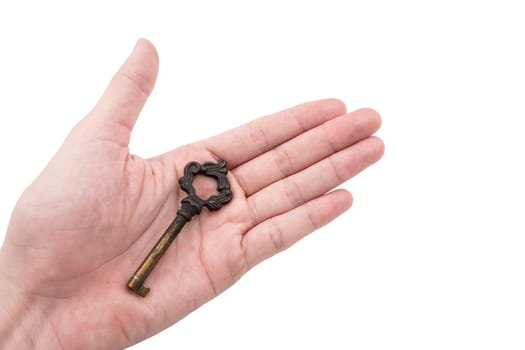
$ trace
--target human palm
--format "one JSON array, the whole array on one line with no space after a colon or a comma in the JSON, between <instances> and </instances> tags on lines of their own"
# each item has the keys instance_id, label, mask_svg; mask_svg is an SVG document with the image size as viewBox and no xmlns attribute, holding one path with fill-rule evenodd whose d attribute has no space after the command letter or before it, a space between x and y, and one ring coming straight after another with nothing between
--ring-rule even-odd
<instances>
[{"instance_id":1,"label":"human palm","mask_svg":"<svg viewBox=\"0 0 525 350\"><path fill-rule=\"evenodd\" d=\"M179 148L155 158L145 159L129 154L128 146L131 129L154 84L158 62L155 50L149 42L142 40L114 78L98 104L72 131L59 151L32 185L24 192L14 211L0 257L3 273L21 295L26 296L41 310L46 324L34 338L34 344L53 342L65 348L122 348L133 344L171 325L230 286L254 265L288 247L302 237L330 221L350 207L351 195L343 190L329 191L380 158L383 151L381 140L371 136L380 125L379 117L372 110L360 110L346 115L344 105L335 99L308 103L260 119L223 134ZM184 195L178 187L178 179L188 161L216 161L219 157L227 160L233 200L220 211L210 213L205 209L187 224L148 279L152 292L144 299L126 289L127 280L172 220ZM205 181L198 184L198 190L207 191L211 185Z\"/></svg>"}]
</instances>

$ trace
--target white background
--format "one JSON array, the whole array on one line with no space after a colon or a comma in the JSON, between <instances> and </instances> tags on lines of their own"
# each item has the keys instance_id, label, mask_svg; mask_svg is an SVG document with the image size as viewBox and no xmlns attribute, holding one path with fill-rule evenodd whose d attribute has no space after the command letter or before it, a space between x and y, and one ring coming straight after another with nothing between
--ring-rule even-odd
<instances>
[{"instance_id":1,"label":"white background","mask_svg":"<svg viewBox=\"0 0 525 350\"><path fill-rule=\"evenodd\" d=\"M23 189L31 182L59 146L70 128L91 108L138 38L147 36L158 48L161 64L157 86L133 132L131 150L145 158L304 101L327 97L342 98L351 110L369 105L383 115L383 126L379 133L387 145L384 160L344 185L354 193L354 207L342 217L285 252L255 268L236 285L171 328L132 349L287 349L291 348L364 349L525 349L525 204L524 138L525 96L525 15L519 1L390 1L255 1L123 1L113 2L1 1L0 11L0 239L7 226L11 210Z\"/></svg>"}]
</instances>

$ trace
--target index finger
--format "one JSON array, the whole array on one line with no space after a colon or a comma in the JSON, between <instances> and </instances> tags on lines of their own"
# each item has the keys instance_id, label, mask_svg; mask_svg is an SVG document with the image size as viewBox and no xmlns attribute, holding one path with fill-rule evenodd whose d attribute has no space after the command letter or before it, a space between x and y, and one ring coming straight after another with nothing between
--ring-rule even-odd
<instances>
[{"instance_id":1,"label":"index finger","mask_svg":"<svg viewBox=\"0 0 525 350\"><path fill-rule=\"evenodd\" d=\"M227 160L229 168L233 168L257 156L302 133L346 112L346 106L342 101L335 99L326 99L306 103L260 118L241 126L202 141L201 144L209 151L220 158Z\"/></svg>"}]
</instances>

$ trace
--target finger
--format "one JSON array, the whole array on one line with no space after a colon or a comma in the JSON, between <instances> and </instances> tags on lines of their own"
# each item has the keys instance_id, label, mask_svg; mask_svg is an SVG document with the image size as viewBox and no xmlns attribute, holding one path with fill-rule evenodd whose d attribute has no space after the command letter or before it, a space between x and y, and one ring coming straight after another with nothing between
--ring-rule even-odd
<instances>
[{"instance_id":1,"label":"finger","mask_svg":"<svg viewBox=\"0 0 525 350\"><path fill-rule=\"evenodd\" d=\"M96 123L97 132L103 134L102 136L126 146L129 144L130 133L137 119L139 114L152 91L155 83L158 71L158 55L156 49L150 42L145 39L140 39L137 43L133 51L112 79L104 94L88 117L93 119Z\"/></svg>"},{"instance_id":2,"label":"finger","mask_svg":"<svg viewBox=\"0 0 525 350\"><path fill-rule=\"evenodd\" d=\"M352 203L352 197L350 193L345 190L336 190L308 202L292 210L264 221L256 226L243 237L242 243L246 263L249 269L262 261L289 247L308 234L328 223L344 212L349 209Z\"/></svg>"},{"instance_id":3,"label":"finger","mask_svg":"<svg viewBox=\"0 0 525 350\"><path fill-rule=\"evenodd\" d=\"M233 170L234 174L248 196L258 191L262 188L276 181L291 175L369 136L379 129L381 121L379 115L372 109L362 109L357 111L337 117L294 138L285 143L278 146Z\"/></svg>"},{"instance_id":4,"label":"finger","mask_svg":"<svg viewBox=\"0 0 525 350\"><path fill-rule=\"evenodd\" d=\"M249 123L203 141L202 144L207 150L221 158L226 159L229 167L233 168L308 130L321 124L326 121L345 113L346 107L341 101L334 99L323 100L310 102L279 112L275 114L257 119Z\"/></svg>"},{"instance_id":5,"label":"finger","mask_svg":"<svg viewBox=\"0 0 525 350\"><path fill-rule=\"evenodd\" d=\"M330 156L298 173L274 183L249 197L248 202L255 225L272 217L286 212L300 206L309 201L329 191L357 174L381 158L384 150L384 146L381 140L375 137L370 137Z\"/></svg>"}]
</instances>

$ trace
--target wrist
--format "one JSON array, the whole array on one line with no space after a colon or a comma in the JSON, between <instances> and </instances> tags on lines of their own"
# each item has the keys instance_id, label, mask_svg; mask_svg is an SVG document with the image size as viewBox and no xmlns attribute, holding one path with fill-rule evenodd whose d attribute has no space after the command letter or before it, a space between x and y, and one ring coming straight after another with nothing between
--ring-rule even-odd
<instances>
[{"instance_id":1,"label":"wrist","mask_svg":"<svg viewBox=\"0 0 525 350\"><path fill-rule=\"evenodd\" d=\"M43 297L32 295L16 284L2 268L8 265L6 265L0 250L0 349L23 349L46 348L60 348L48 319L51 306Z\"/></svg>"}]
</instances>

